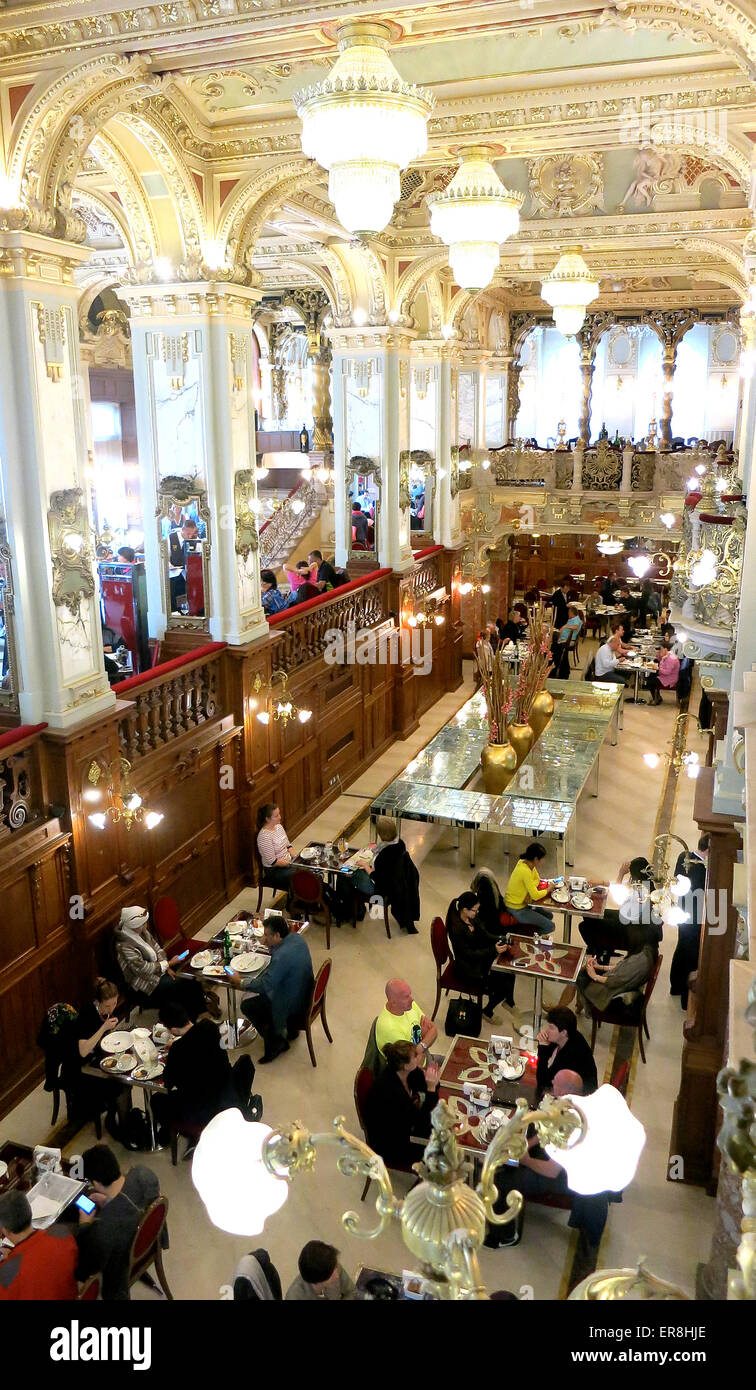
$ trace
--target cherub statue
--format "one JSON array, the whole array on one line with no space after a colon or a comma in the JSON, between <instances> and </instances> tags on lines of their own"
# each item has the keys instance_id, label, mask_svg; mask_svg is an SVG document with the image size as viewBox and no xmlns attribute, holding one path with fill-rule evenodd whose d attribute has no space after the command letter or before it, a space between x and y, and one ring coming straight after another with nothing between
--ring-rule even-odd
<instances>
[{"instance_id":1,"label":"cherub statue","mask_svg":"<svg viewBox=\"0 0 756 1390\"><path fill-rule=\"evenodd\" d=\"M622 210L631 199L645 207L650 206L656 190L654 186L664 171L664 158L656 149L645 147L639 150L634 160L635 176L618 207Z\"/></svg>"}]
</instances>

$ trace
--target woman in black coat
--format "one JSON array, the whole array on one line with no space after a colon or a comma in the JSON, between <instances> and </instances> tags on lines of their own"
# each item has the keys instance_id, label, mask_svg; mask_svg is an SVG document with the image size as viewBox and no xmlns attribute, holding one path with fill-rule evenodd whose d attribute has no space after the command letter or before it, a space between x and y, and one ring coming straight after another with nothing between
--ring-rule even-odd
<instances>
[{"instance_id":1,"label":"woman in black coat","mask_svg":"<svg viewBox=\"0 0 756 1390\"><path fill-rule=\"evenodd\" d=\"M501 939L505 930L502 925L501 914L506 910L502 893L494 876L489 869L481 868L474 876L470 886L471 890L477 897L479 905L478 922L494 944ZM502 1001L513 1007L515 978L513 974L507 974L502 977Z\"/></svg>"},{"instance_id":2,"label":"woman in black coat","mask_svg":"<svg viewBox=\"0 0 756 1390\"><path fill-rule=\"evenodd\" d=\"M408 1168L421 1157L420 1147L412 1142L413 1137L429 1138L431 1125L431 1114L437 1102L438 1066L430 1061L423 1072L424 1046L404 1041L385 1045L384 1052L386 1066L374 1083L365 1103L365 1124L368 1143L390 1168Z\"/></svg>"},{"instance_id":3,"label":"woman in black coat","mask_svg":"<svg viewBox=\"0 0 756 1390\"><path fill-rule=\"evenodd\" d=\"M511 988L510 976L506 973L492 973L491 968L499 953L498 947L479 920L480 903L475 894L469 891L462 894L450 904L446 919L447 933L454 957L456 972L463 986L473 993L488 994L489 998L483 1012L490 1020L497 1004L506 998Z\"/></svg>"},{"instance_id":4,"label":"woman in black coat","mask_svg":"<svg viewBox=\"0 0 756 1390\"><path fill-rule=\"evenodd\" d=\"M391 912L401 928L409 934L417 934L416 921L420 918L419 873L409 854L403 840L397 837L397 826L395 821L388 817L378 817L377 830L382 846L375 856L371 876L375 892L390 904Z\"/></svg>"}]
</instances>

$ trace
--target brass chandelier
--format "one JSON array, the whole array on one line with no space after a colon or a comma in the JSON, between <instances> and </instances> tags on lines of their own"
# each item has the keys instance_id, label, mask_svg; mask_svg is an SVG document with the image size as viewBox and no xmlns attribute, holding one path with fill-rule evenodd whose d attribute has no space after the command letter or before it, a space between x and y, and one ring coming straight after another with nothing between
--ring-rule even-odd
<instances>
[{"instance_id":1,"label":"brass chandelier","mask_svg":"<svg viewBox=\"0 0 756 1390\"><path fill-rule=\"evenodd\" d=\"M258 672L252 686L254 694L250 701L250 707L255 710L258 721L267 726L272 720L281 722L285 728L289 721L295 718L303 725L311 718L312 710L296 706L288 691L288 677L285 671L280 670L274 671L267 684ZM274 688L275 682L280 682L280 694L276 695ZM263 708L258 708L262 701Z\"/></svg>"},{"instance_id":2,"label":"brass chandelier","mask_svg":"<svg viewBox=\"0 0 756 1390\"><path fill-rule=\"evenodd\" d=\"M108 801L104 810L89 813L88 820L97 830L104 830L109 822L113 824L123 823L128 832L134 824L142 824L146 829L153 830L164 818L163 813L148 810L139 794L131 784L131 763L121 753L109 763L103 763L96 759L92 760L87 775L88 785L82 797L89 803L101 802L104 794ZM98 785L104 778L106 784L103 791Z\"/></svg>"}]
</instances>

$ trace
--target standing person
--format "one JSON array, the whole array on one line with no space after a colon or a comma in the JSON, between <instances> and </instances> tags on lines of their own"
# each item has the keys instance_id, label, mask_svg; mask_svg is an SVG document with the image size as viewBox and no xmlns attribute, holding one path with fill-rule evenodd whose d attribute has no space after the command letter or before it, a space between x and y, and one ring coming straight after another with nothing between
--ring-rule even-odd
<instances>
[{"instance_id":1,"label":"standing person","mask_svg":"<svg viewBox=\"0 0 756 1390\"><path fill-rule=\"evenodd\" d=\"M327 589L336 589L339 585L339 580L335 569L330 563L324 560L322 553L318 550L314 550L308 553L308 560L310 564L316 571L316 577L314 581L319 591L323 592Z\"/></svg>"},{"instance_id":2,"label":"standing person","mask_svg":"<svg viewBox=\"0 0 756 1390\"><path fill-rule=\"evenodd\" d=\"M390 979L385 986L386 1004L377 1017L375 1025L375 1041L379 1052L384 1056L386 1047L390 1042L409 1041L421 1045L426 1054L439 1035L436 1026L424 1012L419 1004L413 997L412 990L408 983L399 979Z\"/></svg>"},{"instance_id":3,"label":"standing person","mask_svg":"<svg viewBox=\"0 0 756 1390\"><path fill-rule=\"evenodd\" d=\"M340 1264L338 1249L316 1239L303 1246L298 1259L298 1275L289 1287L285 1296L285 1301L351 1301L359 1298L356 1285Z\"/></svg>"},{"instance_id":4,"label":"standing person","mask_svg":"<svg viewBox=\"0 0 756 1390\"><path fill-rule=\"evenodd\" d=\"M123 1176L117 1156L107 1145L98 1144L83 1152L84 1175L92 1187L91 1196L99 1210L89 1218L81 1213L77 1235L78 1251L77 1276L81 1281L98 1272L102 1273L102 1301L126 1301L130 1298L128 1281L131 1245L143 1213L160 1194L159 1182L155 1174L146 1166L136 1165Z\"/></svg>"},{"instance_id":5,"label":"standing person","mask_svg":"<svg viewBox=\"0 0 756 1390\"><path fill-rule=\"evenodd\" d=\"M708 858L710 843L709 834L704 834L699 839L696 852L688 856L684 851L679 855L675 867L676 878L683 875L690 880L690 889L679 901L679 905L688 915L689 920L678 927L678 939L670 970L670 995L679 995L682 1008L687 1009L689 976L697 969L700 949L701 926L703 922Z\"/></svg>"},{"instance_id":6,"label":"standing person","mask_svg":"<svg viewBox=\"0 0 756 1390\"><path fill-rule=\"evenodd\" d=\"M0 1301L74 1301L79 1294L75 1274L78 1255L76 1243L69 1227L57 1224L40 1231L32 1226L32 1211L27 1195L15 1188L0 1196L0 1237L10 1248L0 1249Z\"/></svg>"},{"instance_id":7,"label":"standing person","mask_svg":"<svg viewBox=\"0 0 756 1390\"><path fill-rule=\"evenodd\" d=\"M267 883L272 886L288 889L295 871L292 861L291 851L293 847L282 824L279 805L273 803L267 803L258 809L257 820L258 827L257 846Z\"/></svg>"},{"instance_id":8,"label":"standing person","mask_svg":"<svg viewBox=\"0 0 756 1390\"><path fill-rule=\"evenodd\" d=\"M304 1024L314 984L312 961L307 943L299 933L291 932L285 918L275 915L267 918L264 924L263 940L271 955L271 964L262 975L253 980L244 980L238 975L229 976L235 987L246 990L241 1006L243 1013L264 1039L265 1050L260 1063L269 1063L289 1048L289 1043L297 1037Z\"/></svg>"},{"instance_id":9,"label":"standing person","mask_svg":"<svg viewBox=\"0 0 756 1390\"><path fill-rule=\"evenodd\" d=\"M612 607L614 604L614 590L616 582L616 573L610 572L608 576L601 582L601 599L605 607Z\"/></svg>"},{"instance_id":10,"label":"standing person","mask_svg":"<svg viewBox=\"0 0 756 1390\"><path fill-rule=\"evenodd\" d=\"M510 978L505 972L493 973L491 968L506 947L494 942L478 919L479 903L475 894L467 890L449 905L446 917L446 928L454 956L455 969L461 985L471 992L488 994L488 1001L482 1012L488 1019L492 1019L496 1005L511 994Z\"/></svg>"},{"instance_id":11,"label":"standing person","mask_svg":"<svg viewBox=\"0 0 756 1390\"><path fill-rule=\"evenodd\" d=\"M200 537L197 523L190 517L184 517L181 523L180 529L171 530L168 537L169 547L169 575L171 611L177 611L178 601L186 595L186 575L188 555L197 551Z\"/></svg>"},{"instance_id":12,"label":"standing person","mask_svg":"<svg viewBox=\"0 0 756 1390\"><path fill-rule=\"evenodd\" d=\"M169 996L181 1002L191 1018L195 1019L209 1008L219 1011L217 996L206 996L198 979L178 978L174 973L174 967L180 963L179 955L168 959L161 945L148 929L149 917L148 911L139 905L123 908L115 934L115 950L119 966L128 985L137 992L148 997L151 1007L159 1008Z\"/></svg>"},{"instance_id":13,"label":"standing person","mask_svg":"<svg viewBox=\"0 0 756 1390\"><path fill-rule=\"evenodd\" d=\"M546 858L546 850L540 842L536 841L528 845L521 855L508 880L504 898L506 908L519 925L534 927L544 935L554 930L553 920L550 912L535 905L541 899L547 896L556 880L546 880L543 887L537 865Z\"/></svg>"},{"instance_id":14,"label":"standing person","mask_svg":"<svg viewBox=\"0 0 756 1390\"><path fill-rule=\"evenodd\" d=\"M556 629L562 628L568 619L567 602L564 591L565 579L558 582L550 600L553 612L553 624Z\"/></svg>"},{"instance_id":15,"label":"standing person","mask_svg":"<svg viewBox=\"0 0 756 1390\"><path fill-rule=\"evenodd\" d=\"M365 1119L368 1144L381 1156L388 1167L409 1168L419 1155L419 1148L412 1142L414 1137L428 1138L430 1134L431 1114L437 1103L439 1068L431 1061L423 1072L424 1053L421 1045L405 1041L386 1044L384 1053L386 1065L368 1094L365 1109Z\"/></svg>"},{"instance_id":16,"label":"standing person","mask_svg":"<svg viewBox=\"0 0 756 1390\"><path fill-rule=\"evenodd\" d=\"M401 928L409 934L417 934L416 922L420 917L419 873L406 848L404 841L398 837L397 822L391 818L381 816L375 821L380 843L374 858L370 876L376 893L389 903L393 915Z\"/></svg>"}]
</instances>

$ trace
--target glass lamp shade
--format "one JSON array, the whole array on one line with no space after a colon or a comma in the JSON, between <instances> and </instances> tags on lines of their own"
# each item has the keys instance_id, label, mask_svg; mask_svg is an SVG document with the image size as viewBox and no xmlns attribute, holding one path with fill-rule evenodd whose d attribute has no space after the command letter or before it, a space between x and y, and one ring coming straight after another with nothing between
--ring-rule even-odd
<instances>
[{"instance_id":1,"label":"glass lamp shade","mask_svg":"<svg viewBox=\"0 0 756 1390\"><path fill-rule=\"evenodd\" d=\"M388 25L352 20L338 27L339 57L325 80L295 94L294 102L302 122L302 151L329 171L329 195L342 225L351 233L376 233L385 227L401 194L399 172L427 150L427 121L434 101L429 93L401 80L387 52L391 31Z\"/></svg>"},{"instance_id":2,"label":"glass lamp shade","mask_svg":"<svg viewBox=\"0 0 756 1390\"><path fill-rule=\"evenodd\" d=\"M612 1085L602 1085L594 1094L587 1096L572 1096L568 1098L583 1112L587 1122L587 1132L582 1139L565 1149L546 1144L546 1152L564 1168L570 1190L585 1195L606 1191L622 1191L633 1180L646 1139L645 1128L631 1113L621 1093Z\"/></svg>"},{"instance_id":3,"label":"glass lamp shade","mask_svg":"<svg viewBox=\"0 0 756 1390\"><path fill-rule=\"evenodd\" d=\"M632 557L628 561L629 567L638 578L644 578L647 574L651 566L651 560L646 555L637 555Z\"/></svg>"},{"instance_id":4,"label":"glass lamp shade","mask_svg":"<svg viewBox=\"0 0 756 1390\"><path fill-rule=\"evenodd\" d=\"M202 1133L192 1161L192 1180L214 1225L231 1234L243 1236L259 1234L263 1230L266 1219L283 1205L288 1195L288 1181L270 1174L262 1162L263 1143L272 1130L269 1125L247 1122L238 1109L229 1109L215 1116Z\"/></svg>"},{"instance_id":5,"label":"glass lamp shade","mask_svg":"<svg viewBox=\"0 0 756 1390\"><path fill-rule=\"evenodd\" d=\"M519 230L519 212L523 199L522 195L508 190L501 182L490 160L491 151L487 146L473 147L465 153L456 174L443 192L428 197L431 231L450 247L450 262L457 284L464 289L480 289L489 284L498 265L500 244Z\"/></svg>"},{"instance_id":6,"label":"glass lamp shade","mask_svg":"<svg viewBox=\"0 0 756 1390\"><path fill-rule=\"evenodd\" d=\"M555 326L566 336L575 335L584 322L586 308L599 295L599 284L593 278L578 248L563 254L552 272L542 281L541 290L542 298L552 307Z\"/></svg>"}]
</instances>

